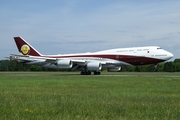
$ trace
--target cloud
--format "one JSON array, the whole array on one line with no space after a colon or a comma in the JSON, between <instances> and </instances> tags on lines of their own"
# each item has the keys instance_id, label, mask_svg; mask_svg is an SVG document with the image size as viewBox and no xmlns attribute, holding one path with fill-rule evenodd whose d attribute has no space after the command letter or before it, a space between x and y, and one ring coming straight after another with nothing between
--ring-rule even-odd
<instances>
[{"instance_id":1,"label":"cloud","mask_svg":"<svg viewBox=\"0 0 180 120\"><path fill-rule=\"evenodd\" d=\"M176 50L171 48L168 44L180 44L179 40L180 36L180 16L179 9L180 1L173 0L171 1L166 0L164 1L144 1L140 0L134 1L121 1L117 0L113 1L85 1L81 0L75 1L56 0L52 1L38 1L10 2L5 2L0 5L0 18L1 16L0 30L1 34L0 39L4 43L0 45L1 51L8 51L6 48L10 47L9 52L17 51L13 41L13 36L21 36L30 43L34 44L39 50L45 53L57 53L59 51L63 53L85 52L86 50L91 51L122 47L128 47L146 45L155 45L162 46L174 53L179 57ZM52 47L50 51L46 46ZM0 57L4 56L6 54L0 55Z\"/></svg>"}]
</instances>

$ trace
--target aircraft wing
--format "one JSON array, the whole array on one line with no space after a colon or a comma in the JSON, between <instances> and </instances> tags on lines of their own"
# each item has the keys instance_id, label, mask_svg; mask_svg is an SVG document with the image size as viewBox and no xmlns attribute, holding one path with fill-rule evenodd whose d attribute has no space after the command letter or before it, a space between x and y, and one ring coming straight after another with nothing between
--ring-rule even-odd
<instances>
[{"instance_id":1,"label":"aircraft wing","mask_svg":"<svg viewBox=\"0 0 180 120\"><path fill-rule=\"evenodd\" d=\"M12 56L10 56L11 60L18 60L19 62L28 64L37 65L44 66L42 65L52 66L54 66L52 65L62 68L60 67L69 66L66 68L72 68L72 70L75 70L79 68L80 67L82 67L92 63L92 65L94 65L93 63L101 64L104 67L114 67L114 62L112 61L99 61L89 60L85 60L69 58L54 58L46 57L36 56L20 55L12 54Z\"/></svg>"},{"instance_id":2,"label":"aircraft wing","mask_svg":"<svg viewBox=\"0 0 180 120\"><path fill-rule=\"evenodd\" d=\"M23 55L15 54L11 54L10 58L9 56L10 60L18 60L19 62L23 62L28 63L26 62L31 62L38 61L36 62L40 61L38 62L44 62L54 64L56 64L57 61L65 60L69 60L73 62L73 64L77 64L81 66L84 66L86 64L86 60L75 60L77 59L73 60L75 59L60 58L51 58L45 57L33 56Z\"/></svg>"}]
</instances>

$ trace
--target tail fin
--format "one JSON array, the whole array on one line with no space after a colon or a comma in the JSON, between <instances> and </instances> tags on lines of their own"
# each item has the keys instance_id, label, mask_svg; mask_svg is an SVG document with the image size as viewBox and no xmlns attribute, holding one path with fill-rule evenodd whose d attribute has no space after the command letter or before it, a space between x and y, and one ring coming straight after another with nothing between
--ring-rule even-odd
<instances>
[{"instance_id":1,"label":"tail fin","mask_svg":"<svg viewBox=\"0 0 180 120\"><path fill-rule=\"evenodd\" d=\"M40 56L42 55L35 49L27 42L22 38L20 37L14 37L15 42L19 51L20 52L24 55Z\"/></svg>"}]
</instances>

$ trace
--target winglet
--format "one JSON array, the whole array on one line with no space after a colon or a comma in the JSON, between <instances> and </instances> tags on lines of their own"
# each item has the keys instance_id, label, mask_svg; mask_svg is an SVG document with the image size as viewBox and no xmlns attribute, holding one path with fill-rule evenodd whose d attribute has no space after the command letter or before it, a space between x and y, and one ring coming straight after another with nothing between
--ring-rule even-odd
<instances>
[{"instance_id":1,"label":"winglet","mask_svg":"<svg viewBox=\"0 0 180 120\"><path fill-rule=\"evenodd\" d=\"M14 37L15 42L19 51L20 52L24 55L40 56L42 55L35 49L27 42L22 38L20 37Z\"/></svg>"}]
</instances>

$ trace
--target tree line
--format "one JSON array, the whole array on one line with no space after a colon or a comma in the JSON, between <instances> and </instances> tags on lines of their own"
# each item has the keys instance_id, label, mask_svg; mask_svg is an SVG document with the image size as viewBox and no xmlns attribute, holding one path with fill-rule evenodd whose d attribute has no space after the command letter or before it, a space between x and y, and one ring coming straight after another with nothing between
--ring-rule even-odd
<instances>
[{"instance_id":1,"label":"tree line","mask_svg":"<svg viewBox=\"0 0 180 120\"><path fill-rule=\"evenodd\" d=\"M20 63L15 60L0 60L0 71L61 71L57 69L53 69L45 68L40 66L30 65ZM180 59L175 59L174 61L164 62L166 63L161 63L157 65L157 70L155 71L160 72L180 72ZM154 65L144 65L142 66L130 66L122 67L122 72L153 72L154 70Z\"/></svg>"}]
</instances>

